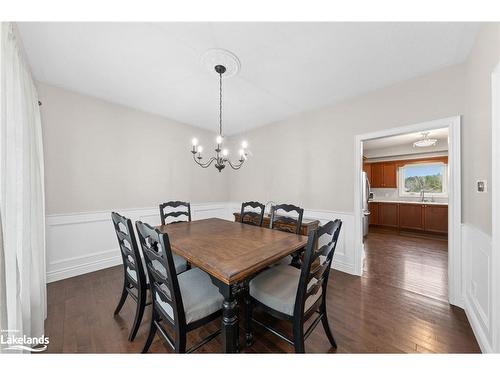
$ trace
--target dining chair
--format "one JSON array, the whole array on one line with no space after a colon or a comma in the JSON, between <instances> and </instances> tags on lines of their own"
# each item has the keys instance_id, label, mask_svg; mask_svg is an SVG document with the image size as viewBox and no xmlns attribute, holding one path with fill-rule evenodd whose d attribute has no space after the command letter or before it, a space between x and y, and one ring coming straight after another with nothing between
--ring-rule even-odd
<instances>
[{"instance_id":1,"label":"dining chair","mask_svg":"<svg viewBox=\"0 0 500 375\"><path fill-rule=\"evenodd\" d=\"M111 216L121 252L124 269L124 279L121 296L117 306L114 312L114 316L118 314L122 308L129 294L136 303L136 311L134 321L128 339L129 341L133 341L136 335L141 322L146 304L147 292L147 281L143 264L136 240L131 220L113 211Z\"/></svg>"},{"instance_id":2,"label":"dining chair","mask_svg":"<svg viewBox=\"0 0 500 375\"><path fill-rule=\"evenodd\" d=\"M189 202L175 201L169 201L159 205L161 223L162 225L176 223L184 221L191 221L191 211ZM187 220L177 220L166 223L168 218L176 218L180 216L185 216ZM182 209L178 209L179 206ZM170 210L167 209L170 208Z\"/></svg>"},{"instance_id":3,"label":"dining chair","mask_svg":"<svg viewBox=\"0 0 500 375\"><path fill-rule=\"evenodd\" d=\"M261 203L253 201L243 202L241 206L240 218L240 222L243 223L258 226L262 226L263 220L264 219L265 205ZM259 212L256 212L255 209L259 209ZM246 210L249 207L253 209Z\"/></svg>"},{"instance_id":4,"label":"dining chair","mask_svg":"<svg viewBox=\"0 0 500 375\"><path fill-rule=\"evenodd\" d=\"M271 205L270 228L282 231L300 234L301 230L304 209L303 208L290 204ZM293 254L285 257L276 263L276 265L283 264L291 264L300 269L300 255L303 251L303 248ZM287 214L296 213L296 218ZM288 215L284 215L277 211L283 211Z\"/></svg>"},{"instance_id":5,"label":"dining chair","mask_svg":"<svg viewBox=\"0 0 500 375\"><path fill-rule=\"evenodd\" d=\"M149 285L153 304L150 331L142 351L144 354L148 351L156 333L177 353L191 353L220 334L220 329L205 338L190 348L186 350L187 333L208 323L221 316L223 298L218 289L211 281L210 277L199 268L194 268L177 275L168 235L161 233L147 224L137 221L136 226L150 281ZM174 333L174 339L167 333L166 326Z\"/></svg>"},{"instance_id":6,"label":"dining chair","mask_svg":"<svg viewBox=\"0 0 500 375\"><path fill-rule=\"evenodd\" d=\"M191 223L191 211L189 202L175 201L169 201L159 205L161 223L162 225L169 224L173 224L187 221ZM191 269L191 264L178 255L173 254L175 264L181 265L185 264L185 269ZM185 220L175 220L167 222L168 218L176 218L180 216L185 216ZM176 208L181 207L181 209Z\"/></svg>"},{"instance_id":7,"label":"dining chair","mask_svg":"<svg viewBox=\"0 0 500 375\"><path fill-rule=\"evenodd\" d=\"M337 219L319 227L309 235L303 265L300 270L288 265L281 265L265 270L249 282L249 292L245 301L245 322L247 334L247 345L251 345L253 339L252 328L252 321L294 346L296 353L305 353L304 342L321 320L327 337L334 348L337 346L328 322L326 300L329 274L333 257L338 240L342 224L341 220ZM284 334L267 325L253 318L253 311L256 307L275 318L291 322L292 326L292 339L287 338ZM304 323L315 314L319 314L312 323L304 333ZM326 244L315 250L316 240Z\"/></svg>"}]
</instances>

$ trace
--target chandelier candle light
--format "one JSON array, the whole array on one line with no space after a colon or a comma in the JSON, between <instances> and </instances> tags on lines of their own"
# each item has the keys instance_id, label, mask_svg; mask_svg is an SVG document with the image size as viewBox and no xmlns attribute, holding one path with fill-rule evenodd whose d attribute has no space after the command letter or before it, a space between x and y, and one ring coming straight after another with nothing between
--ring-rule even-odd
<instances>
[{"instance_id":1,"label":"chandelier candle light","mask_svg":"<svg viewBox=\"0 0 500 375\"><path fill-rule=\"evenodd\" d=\"M219 77L219 134L216 139L215 156L212 156L208 161L204 162L202 154L203 150L202 146L198 144L198 140L193 137L192 144L192 148L191 152L193 156L194 161L203 168L208 168L211 164L215 162L215 166L220 173L223 170L227 164L233 169L237 170L241 168L248 155L247 149L248 145L246 141L242 141L242 147L239 151L240 156L238 162L233 162L228 158L229 152L227 148L222 148L224 139L222 129L222 76L226 71L226 67L222 65L218 64L214 68Z\"/></svg>"}]
</instances>

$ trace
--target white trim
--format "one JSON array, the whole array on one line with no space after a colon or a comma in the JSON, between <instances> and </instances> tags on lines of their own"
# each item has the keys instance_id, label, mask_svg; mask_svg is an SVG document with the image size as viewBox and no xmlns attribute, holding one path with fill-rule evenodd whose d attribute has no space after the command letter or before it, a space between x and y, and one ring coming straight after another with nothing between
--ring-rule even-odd
<instances>
[{"instance_id":1,"label":"white trim","mask_svg":"<svg viewBox=\"0 0 500 375\"><path fill-rule=\"evenodd\" d=\"M500 200L499 196L500 192L500 99L500 62L494 70L492 74L492 181L491 185L492 205L492 278L491 280L492 284L492 347L494 352L500 353Z\"/></svg>"},{"instance_id":2,"label":"white trim","mask_svg":"<svg viewBox=\"0 0 500 375\"><path fill-rule=\"evenodd\" d=\"M355 232L354 236L355 272L358 276L362 274L363 241L362 230L361 202L362 198L361 177L363 150L362 151L362 141L397 135L447 127L449 130L448 175L453 177L448 179L448 216L449 220L448 229L448 246L449 260L448 265L449 287L448 297L451 304L463 307L462 251L461 246L461 190L460 133L461 119L459 115L447 118L400 127L382 130L355 136L355 149L354 224Z\"/></svg>"}]
</instances>

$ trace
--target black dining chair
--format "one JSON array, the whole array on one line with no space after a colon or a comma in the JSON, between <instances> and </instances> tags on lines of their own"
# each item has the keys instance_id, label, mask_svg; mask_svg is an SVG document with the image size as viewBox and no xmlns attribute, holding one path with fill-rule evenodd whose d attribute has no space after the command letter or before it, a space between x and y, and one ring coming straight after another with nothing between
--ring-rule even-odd
<instances>
[{"instance_id":1,"label":"black dining chair","mask_svg":"<svg viewBox=\"0 0 500 375\"><path fill-rule=\"evenodd\" d=\"M253 201L243 202L241 206L240 218L240 222L243 223L258 226L262 226L263 220L264 219L265 205L261 203ZM258 209L258 212L254 211Z\"/></svg>"},{"instance_id":2,"label":"black dining chair","mask_svg":"<svg viewBox=\"0 0 500 375\"><path fill-rule=\"evenodd\" d=\"M163 225L176 223L186 221L191 222L191 211L189 202L175 201L169 201L159 205L161 224ZM176 220L174 219L179 217L184 215L185 219L183 220ZM170 218L175 218L170 222L166 222Z\"/></svg>"},{"instance_id":3,"label":"black dining chair","mask_svg":"<svg viewBox=\"0 0 500 375\"><path fill-rule=\"evenodd\" d=\"M342 225L341 219L329 222L312 232L309 236L303 264L301 270L288 265L281 265L265 270L249 282L249 296L245 300L246 307L245 311L246 317L247 344L251 345L253 338L252 321L294 346L296 353L305 353L304 342L321 320L327 337L334 348L337 346L328 322L326 300L329 275L332 261ZM275 318L290 322L292 326L292 339L287 338L284 334L252 317L254 309L259 309ZM304 333L304 323L315 314L318 315ZM315 250L315 242L327 243Z\"/></svg>"},{"instance_id":4,"label":"black dining chair","mask_svg":"<svg viewBox=\"0 0 500 375\"><path fill-rule=\"evenodd\" d=\"M162 225L179 223L182 222L191 222L191 211L189 202L175 201L171 201L160 204L159 206L161 223ZM191 264L181 257L176 254L173 254L174 261L177 269L177 274L183 271L191 268ZM184 220L175 220L176 218L184 216ZM175 219L173 221L168 221L170 217Z\"/></svg>"},{"instance_id":5,"label":"black dining chair","mask_svg":"<svg viewBox=\"0 0 500 375\"><path fill-rule=\"evenodd\" d=\"M220 334L220 329L205 338L190 348L186 350L187 333L208 323L221 316L223 298L218 289L211 281L210 276L197 267L177 275L168 236L146 224L139 221L136 226L146 265L147 271L149 276L153 307L150 331L142 351L144 354L148 351L156 333L177 353L191 353ZM173 339L166 331L167 326L174 334Z\"/></svg>"},{"instance_id":6,"label":"black dining chair","mask_svg":"<svg viewBox=\"0 0 500 375\"><path fill-rule=\"evenodd\" d=\"M300 207L290 204L282 204L278 205L271 206L270 228L291 233L300 234L301 230L304 209ZM303 251L303 248L293 254L285 257L275 264L291 264L300 269L300 255Z\"/></svg>"},{"instance_id":7,"label":"black dining chair","mask_svg":"<svg viewBox=\"0 0 500 375\"><path fill-rule=\"evenodd\" d=\"M146 304L147 292L147 281L141 256L137 244L131 220L113 211L111 215L121 253L124 269L124 280L120 299L113 315L116 315L120 312L129 294L136 303L136 311L134 321L128 339L129 341L133 341L136 335L141 322Z\"/></svg>"}]
</instances>

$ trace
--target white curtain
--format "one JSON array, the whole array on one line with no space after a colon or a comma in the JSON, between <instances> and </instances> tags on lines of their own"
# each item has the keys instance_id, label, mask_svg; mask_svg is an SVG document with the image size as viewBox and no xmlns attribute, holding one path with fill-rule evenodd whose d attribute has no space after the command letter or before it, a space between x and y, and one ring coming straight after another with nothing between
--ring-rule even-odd
<instances>
[{"instance_id":1,"label":"white curtain","mask_svg":"<svg viewBox=\"0 0 500 375\"><path fill-rule=\"evenodd\" d=\"M46 302L44 177L41 124L37 93L26 58L24 54L21 41L12 23L1 23L0 73L0 259L0 335L19 337L41 337L44 333L44 321L46 317ZM0 344L0 350L5 350L6 346Z\"/></svg>"}]
</instances>

